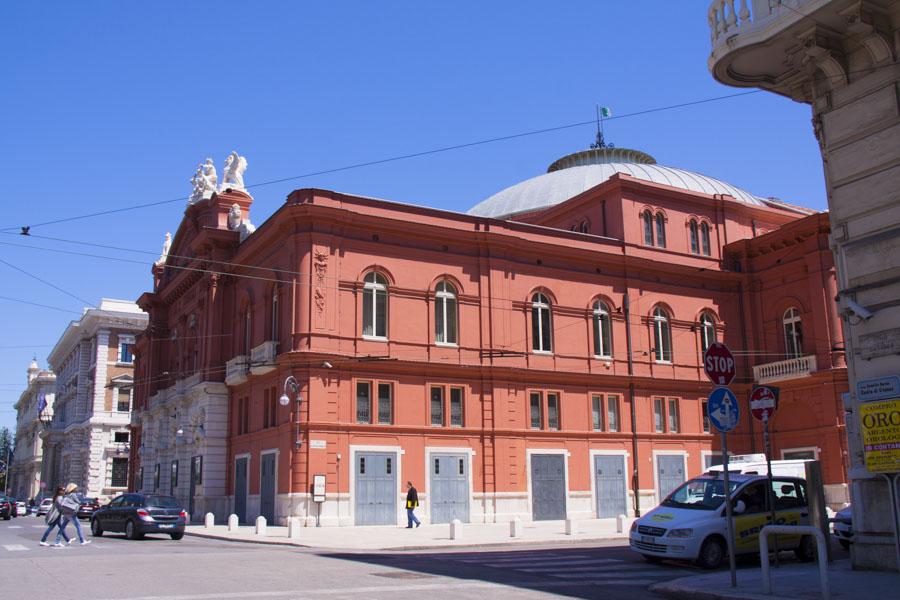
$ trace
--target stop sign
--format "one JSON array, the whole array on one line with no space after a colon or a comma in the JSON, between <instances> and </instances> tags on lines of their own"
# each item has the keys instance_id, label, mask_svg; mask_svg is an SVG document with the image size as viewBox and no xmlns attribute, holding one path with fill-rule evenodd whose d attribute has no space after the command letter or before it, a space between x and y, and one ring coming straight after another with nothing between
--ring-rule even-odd
<instances>
[{"instance_id":1,"label":"stop sign","mask_svg":"<svg viewBox=\"0 0 900 600\"><path fill-rule=\"evenodd\" d=\"M709 346L704 355L704 370L709 379L717 386L726 386L730 384L734 378L736 373L734 357L728 348L723 343L715 342Z\"/></svg>"},{"instance_id":2,"label":"stop sign","mask_svg":"<svg viewBox=\"0 0 900 600\"><path fill-rule=\"evenodd\" d=\"M777 392L773 388L766 386L755 386L751 392L750 401L750 407L751 413L755 419L766 422L771 419L777 406L778 402Z\"/></svg>"}]
</instances>

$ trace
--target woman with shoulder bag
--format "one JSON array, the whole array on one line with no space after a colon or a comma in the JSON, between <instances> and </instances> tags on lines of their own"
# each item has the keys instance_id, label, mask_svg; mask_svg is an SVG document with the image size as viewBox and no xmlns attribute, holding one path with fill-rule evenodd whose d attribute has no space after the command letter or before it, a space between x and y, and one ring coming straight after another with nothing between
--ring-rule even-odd
<instances>
[{"instance_id":1,"label":"woman with shoulder bag","mask_svg":"<svg viewBox=\"0 0 900 600\"><path fill-rule=\"evenodd\" d=\"M61 537L65 537L65 529L70 521L74 522L75 529L82 546L92 542L84 538L80 523L77 517L77 512L80 507L81 501L81 497L77 492L78 486L72 482L66 486L64 491L66 495L60 502L60 511L62 515L56 540L55 546L62 548Z\"/></svg>"},{"instance_id":2,"label":"woman with shoulder bag","mask_svg":"<svg viewBox=\"0 0 900 600\"><path fill-rule=\"evenodd\" d=\"M48 525L40 541L40 546L50 546L50 544L46 541L52 531L59 526L61 518L61 512L59 503L60 499L63 495L64 491L62 487L58 487L53 497L51 508L45 516L45 523ZM61 530L62 535L68 544L70 540L63 530ZM62 546L59 542L57 545Z\"/></svg>"}]
</instances>

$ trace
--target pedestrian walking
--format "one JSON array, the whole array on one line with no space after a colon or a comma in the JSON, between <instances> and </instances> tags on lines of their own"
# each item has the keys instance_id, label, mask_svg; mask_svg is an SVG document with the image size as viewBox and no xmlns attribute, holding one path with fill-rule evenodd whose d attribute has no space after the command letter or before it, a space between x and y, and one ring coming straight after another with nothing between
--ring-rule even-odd
<instances>
[{"instance_id":1,"label":"pedestrian walking","mask_svg":"<svg viewBox=\"0 0 900 600\"><path fill-rule=\"evenodd\" d=\"M40 546L51 546L47 541L48 537L53 530L59 527L61 519L61 509L59 503L64 494L64 487L58 487L53 497L51 508L45 516L45 523L48 525L40 541ZM67 544L71 541L62 529L61 531L62 535L65 539Z\"/></svg>"},{"instance_id":2,"label":"pedestrian walking","mask_svg":"<svg viewBox=\"0 0 900 600\"><path fill-rule=\"evenodd\" d=\"M419 506L417 491L410 480L407 484L408 493L407 491L406 507L408 520L408 524L407 528L413 528L413 522L417 528L421 525L420 521L417 518L414 513L415 508Z\"/></svg>"},{"instance_id":3,"label":"pedestrian walking","mask_svg":"<svg viewBox=\"0 0 900 600\"><path fill-rule=\"evenodd\" d=\"M60 506L62 517L59 528L55 545L57 547L62 547L61 536L65 536L65 530L69 522L73 522L77 534L81 544L84 545L91 543L91 540L85 540L80 523L77 517L77 512L80 507L82 499L80 494L77 493L78 485L71 483L66 486L64 491L65 495L60 502Z\"/></svg>"}]
</instances>

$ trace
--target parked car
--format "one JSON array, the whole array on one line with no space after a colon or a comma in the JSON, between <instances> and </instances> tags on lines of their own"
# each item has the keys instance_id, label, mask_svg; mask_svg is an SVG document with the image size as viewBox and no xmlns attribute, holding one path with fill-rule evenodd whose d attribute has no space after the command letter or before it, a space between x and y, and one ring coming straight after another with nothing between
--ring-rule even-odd
<instances>
[{"instance_id":1,"label":"parked car","mask_svg":"<svg viewBox=\"0 0 900 600\"><path fill-rule=\"evenodd\" d=\"M849 549L850 545L853 541L852 516L851 505L848 506L836 513L832 520L832 531L834 537L844 549Z\"/></svg>"},{"instance_id":2,"label":"parked car","mask_svg":"<svg viewBox=\"0 0 900 600\"><path fill-rule=\"evenodd\" d=\"M677 488L654 509L634 522L630 532L630 547L651 562L667 559L692 561L704 568L711 569L718 568L727 557L724 480L720 474L709 473L688 481ZM767 476L734 474L730 478L729 497L732 501L736 554L759 554L759 532L769 519ZM809 525L809 514L805 480L799 478L775 476L772 485L777 521L785 525ZM786 550L792 549L800 560L813 560L816 541L809 535L778 535L779 548Z\"/></svg>"},{"instance_id":3,"label":"parked car","mask_svg":"<svg viewBox=\"0 0 900 600\"><path fill-rule=\"evenodd\" d=\"M37 508L37 516L43 516L47 514L52 506L53 503L52 498L44 498L40 503Z\"/></svg>"},{"instance_id":4,"label":"parked car","mask_svg":"<svg viewBox=\"0 0 900 600\"><path fill-rule=\"evenodd\" d=\"M90 519L96 510L100 508L99 501L95 498L84 498L77 512L77 517L80 519Z\"/></svg>"},{"instance_id":5,"label":"parked car","mask_svg":"<svg viewBox=\"0 0 900 600\"><path fill-rule=\"evenodd\" d=\"M15 501L16 507L16 511L17 515L26 516L28 515L28 508L26 505L26 503L20 500Z\"/></svg>"},{"instance_id":6,"label":"parked car","mask_svg":"<svg viewBox=\"0 0 900 600\"><path fill-rule=\"evenodd\" d=\"M95 511L91 519L91 533L98 537L108 532L124 532L128 539L139 539L149 533L157 533L168 534L174 540L180 540L184 535L187 513L175 497L151 494L128 493L117 497L108 504Z\"/></svg>"},{"instance_id":7,"label":"parked car","mask_svg":"<svg viewBox=\"0 0 900 600\"><path fill-rule=\"evenodd\" d=\"M14 509L12 504L6 496L0 496L0 518L7 521L12 518Z\"/></svg>"}]
</instances>

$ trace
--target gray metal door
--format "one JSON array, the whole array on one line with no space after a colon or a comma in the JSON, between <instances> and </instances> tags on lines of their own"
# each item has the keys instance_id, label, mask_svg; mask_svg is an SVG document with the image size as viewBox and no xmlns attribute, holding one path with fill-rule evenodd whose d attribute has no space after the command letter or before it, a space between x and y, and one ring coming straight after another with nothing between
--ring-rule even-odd
<instances>
[{"instance_id":1,"label":"gray metal door","mask_svg":"<svg viewBox=\"0 0 900 600\"><path fill-rule=\"evenodd\" d=\"M657 464L658 500L661 501L672 491L685 481L684 460L681 455L657 455Z\"/></svg>"},{"instance_id":2,"label":"gray metal door","mask_svg":"<svg viewBox=\"0 0 900 600\"><path fill-rule=\"evenodd\" d=\"M355 525L397 525L397 500L398 492L396 475L397 461L395 453L383 453L365 452L356 454L355 475Z\"/></svg>"},{"instance_id":3,"label":"gray metal door","mask_svg":"<svg viewBox=\"0 0 900 600\"><path fill-rule=\"evenodd\" d=\"M195 456L191 458L191 462L189 486L189 497L188 501L189 509L188 511L192 521L196 521L195 516L195 505L196 487L201 479L200 469L201 471L202 458L199 456Z\"/></svg>"},{"instance_id":4,"label":"gray metal door","mask_svg":"<svg viewBox=\"0 0 900 600\"><path fill-rule=\"evenodd\" d=\"M260 515L266 518L268 524L275 524L275 484L276 454L271 453L261 455L260 499Z\"/></svg>"},{"instance_id":5,"label":"gray metal door","mask_svg":"<svg viewBox=\"0 0 900 600\"><path fill-rule=\"evenodd\" d=\"M597 511L598 518L605 518L616 517L621 514L626 514L626 489L625 456L618 456L596 455L594 459Z\"/></svg>"},{"instance_id":6,"label":"gray metal door","mask_svg":"<svg viewBox=\"0 0 900 600\"><path fill-rule=\"evenodd\" d=\"M532 509L534 520L560 520L566 518L565 460L563 455L555 454L533 454L531 459Z\"/></svg>"},{"instance_id":7,"label":"gray metal door","mask_svg":"<svg viewBox=\"0 0 900 600\"><path fill-rule=\"evenodd\" d=\"M456 518L465 523L469 521L469 501L468 464L467 455L431 455L431 468L430 493L431 523L449 523Z\"/></svg>"},{"instance_id":8,"label":"gray metal door","mask_svg":"<svg viewBox=\"0 0 900 600\"><path fill-rule=\"evenodd\" d=\"M246 522L247 481L249 459L246 457L235 459L234 499L234 514L236 514L240 522Z\"/></svg>"}]
</instances>

